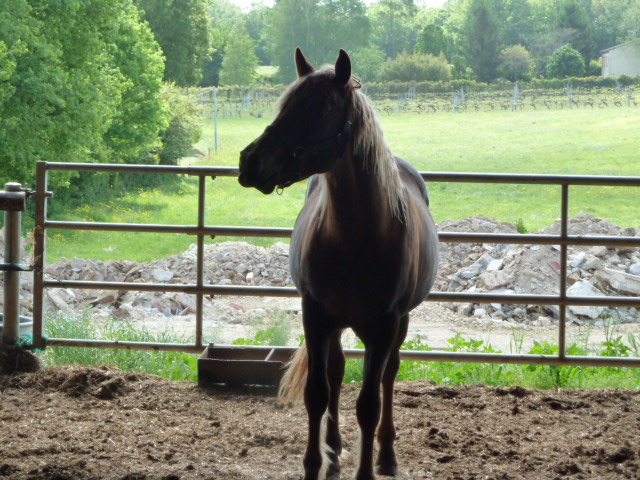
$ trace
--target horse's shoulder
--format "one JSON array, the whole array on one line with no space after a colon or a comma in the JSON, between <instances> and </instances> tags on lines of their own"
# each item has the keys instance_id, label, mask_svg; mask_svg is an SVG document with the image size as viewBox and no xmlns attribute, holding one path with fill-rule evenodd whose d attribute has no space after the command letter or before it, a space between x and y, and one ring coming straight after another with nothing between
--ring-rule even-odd
<instances>
[{"instance_id":1,"label":"horse's shoulder","mask_svg":"<svg viewBox=\"0 0 640 480\"><path fill-rule=\"evenodd\" d=\"M416 168L404 159L396 156L395 159L398 166L401 177L408 186L416 188L418 193L424 200L428 207L429 204L428 189L422 177Z\"/></svg>"}]
</instances>

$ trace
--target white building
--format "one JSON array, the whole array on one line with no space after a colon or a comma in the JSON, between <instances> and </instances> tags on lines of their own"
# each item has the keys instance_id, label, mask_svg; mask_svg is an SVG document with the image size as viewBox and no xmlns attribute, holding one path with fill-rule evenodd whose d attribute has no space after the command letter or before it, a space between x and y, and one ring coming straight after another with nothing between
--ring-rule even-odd
<instances>
[{"instance_id":1,"label":"white building","mask_svg":"<svg viewBox=\"0 0 640 480\"><path fill-rule=\"evenodd\" d=\"M607 49L602 51L602 76L618 76L622 75L635 76L640 76L640 40L633 41L624 43Z\"/></svg>"}]
</instances>

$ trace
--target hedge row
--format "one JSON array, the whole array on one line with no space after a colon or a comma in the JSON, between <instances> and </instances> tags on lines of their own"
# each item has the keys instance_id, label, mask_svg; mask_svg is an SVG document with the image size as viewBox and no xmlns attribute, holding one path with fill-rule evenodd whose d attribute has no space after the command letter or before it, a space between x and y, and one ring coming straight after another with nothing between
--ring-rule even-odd
<instances>
[{"instance_id":1,"label":"hedge row","mask_svg":"<svg viewBox=\"0 0 640 480\"><path fill-rule=\"evenodd\" d=\"M459 91L462 87L466 91L482 91L495 92L513 90L514 83L504 80L489 84L470 80L453 80L449 82L402 82L398 81L363 83L363 89L369 96L400 95L413 90L416 94L439 93L448 93ZM575 88L595 89L602 88L613 88L640 85L640 76L631 77L623 75L618 77L578 77L563 79L533 79L528 82L519 82L520 88L527 88L540 90L549 89L564 89L570 83ZM286 85L264 85L251 87L229 86L218 87L218 100L239 100L250 94L252 100L257 96L278 98L285 91ZM203 95L207 100L211 97L210 88L192 88L187 90L189 95Z\"/></svg>"}]
</instances>

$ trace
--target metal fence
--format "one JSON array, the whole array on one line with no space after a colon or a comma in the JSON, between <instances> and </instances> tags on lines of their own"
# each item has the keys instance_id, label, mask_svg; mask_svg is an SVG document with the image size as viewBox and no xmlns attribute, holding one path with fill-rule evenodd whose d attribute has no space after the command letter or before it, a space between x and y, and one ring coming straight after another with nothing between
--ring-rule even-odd
<instances>
[{"instance_id":1,"label":"metal fence","mask_svg":"<svg viewBox=\"0 0 640 480\"><path fill-rule=\"evenodd\" d=\"M35 346L65 346L183 351L193 353L201 353L205 347L203 343L203 295L219 295L297 297L297 291L291 287L276 287L205 285L203 281L204 251L205 236L290 237L292 229L231 226L211 226L206 224L205 211L206 177L235 177L239 173L236 167L195 167L91 164L38 162L36 189L36 225L34 233L34 284L33 333ZM568 234L569 190L571 186L603 186L640 187L640 177L558 175L497 174L420 172L426 182L444 182L553 185L561 189L560 235L461 233L439 233L439 242L559 245L560 259L559 295L433 292L426 301L433 302L460 302L516 304L557 305L559 309L558 335L559 355L493 354L481 353L401 351L401 359L412 360L563 365L640 367L640 358L572 356L566 354L566 310L568 306L640 307L640 297L605 296L583 297L567 295L567 249L569 245L620 247L640 247L640 238L625 236L576 236ZM195 340L193 344L154 343L50 338L43 337L44 288L57 288L138 291L182 292L196 296ZM196 236L197 240L196 284L177 284L44 280L46 231L51 229L139 232L179 233ZM146 174L181 174L198 177L197 225L175 225L54 221L47 219L48 183L48 172L62 170L104 172L122 172ZM344 351L348 358L362 358L363 350L348 349Z\"/></svg>"}]
</instances>

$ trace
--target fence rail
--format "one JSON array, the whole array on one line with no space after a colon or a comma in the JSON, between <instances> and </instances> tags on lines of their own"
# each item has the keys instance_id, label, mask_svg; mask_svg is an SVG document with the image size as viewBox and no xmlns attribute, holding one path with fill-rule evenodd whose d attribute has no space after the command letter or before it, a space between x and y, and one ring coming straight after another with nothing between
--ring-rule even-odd
<instances>
[{"instance_id":1,"label":"fence rail","mask_svg":"<svg viewBox=\"0 0 640 480\"><path fill-rule=\"evenodd\" d=\"M204 285L204 236L290 237L292 228L278 228L206 225L205 214L206 178L238 176L236 167L199 167L92 164L37 162L36 217L34 260L34 346L43 347L44 288L60 288L181 292L196 295L195 343L191 344L173 344L49 338L45 341L47 345L182 351L200 354L205 347L202 341L203 313L203 295L218 295L297 297L297 291L290 287L273 287ZM431 352L401 351L401 357L406 360L414 360L561 365L608 366L640 367L640 358L600 357L579 357L566 355L566 306L640 307L640 298L615 296L581 297L567 295L567 246L572 245L598 245L614 247L640 247L640 237L578 236L568 234L569 186L607 186L640 187L640 177L618 176L501 174L421 172L423 179L429 182L445 182L555 185L561 188L560 235L468 233L439 232L439 242L454 243L492 243L558 245L560 252L559 295L433 292L426 301L433 302L458 302L557 305L559 310L558 335L559 355L474 354L457 352ZM179 233L196 236L196 282L192 284L172 284L44 280L46 233L48 229ZM47 219L47 186L48 172L58 170L143 173L180 174L198 177L198 220L196 225L177 225L52 221ZM362 351L349 349L345 351L348 358L362 358Z\"/></svg>"}]
</instances>

